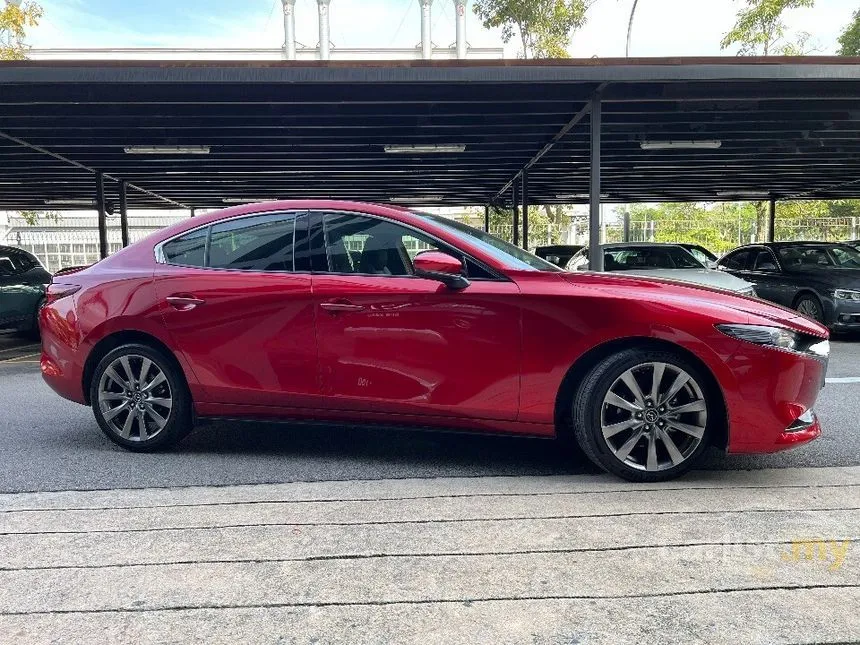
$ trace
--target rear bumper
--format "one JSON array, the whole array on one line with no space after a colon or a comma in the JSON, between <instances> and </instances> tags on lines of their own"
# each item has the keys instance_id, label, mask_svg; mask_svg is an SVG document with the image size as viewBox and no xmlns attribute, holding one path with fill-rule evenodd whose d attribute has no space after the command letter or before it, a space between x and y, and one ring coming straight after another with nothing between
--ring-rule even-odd
<instances>
[{"instance_id":1,"label":"rear bumper","mask_svg":"<svg viewBox=\"0 0 860 645\"><path fill-rule=\"evenodd\" d=\"M40 366L43 379L56 393L65 398L86 405L83 389L83 367L75 323L75 315L71 298L61 300L42 308L39 316L42 344L42 352Z\"/></svg>"}]
</instances>

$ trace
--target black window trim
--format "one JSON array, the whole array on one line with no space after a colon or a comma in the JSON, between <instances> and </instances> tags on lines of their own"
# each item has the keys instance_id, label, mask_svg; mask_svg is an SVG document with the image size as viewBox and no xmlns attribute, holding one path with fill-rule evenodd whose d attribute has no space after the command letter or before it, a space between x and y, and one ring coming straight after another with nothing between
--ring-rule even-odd
<instances>
[{"instance_id":1,"label":"black window trim","mask_svg":"<svg viewBox=\"0 0 860 645\"><path fill-rule=\"evenodd\" d=\"M425 237L429 238L452 256L461 258L465 267L467 258L495 277L491 278L472 277L466 276L470 281L489 282L511 282L511 279L485 263L475 258L470 254L440 239L436 236L416 226L383 216L368 213L364 211L337 209L323 209L318 208L309 210L309 215L317 215L313 219L309 216L308 221L312 228L309 232L308 239L313 239L314 227L321 227L323 231L322 239L322 248L310 248L311 255L321 254L325 259L328 267L328 252L326 243L324 217L327 214L339 215L344 214L379 220L399 226L418 233ZM424 279L414 275L400 275L370 274L353 272L349 273L317 270L312 268L312 274L340 276L359 276L368 277Z\"/></svg>"},{"instance_id":2,"label":"black window trim","mask_svg":"<svg viewBox=\"0 0 860 645\"><path fill-rule=\"evenodd\" d=\"M212 227L224 223L261 216L284 215L294 215L294 241L299 230L298 223L302 216L309 215L309 209L288 209L256 212L239 215L233 217L217 220L186 230L160 242L154 247L155 262L162 265L211 271L274 274L310 274L312 271L296 271L296 249L294 243L293 252L293 271L277 270L265 270L241 269L209 266L209 255ZM162 248L170 242L190 234L206 229L206 236L204 250L204 262L202 266L168 262ZM307 227L308 216L304 220ZM305 244L310 242L305 236Z\"/></svg>"},{"instance_id":3,"label":"black window trim","mask_svg":"<svg viewBox=\"0 0 860 645\"><path fill-rule=\"evenodd\" d=\"M751 255L752 266L746 270L751 272L765 274L781 273L782 269L781 265L773 250L769 247L764 245L750 245L748 248L756 253L752 257ZM768 271L755 268L755 262L759 255L763 251L768 252L776 268L776 271Z\"/></svg>"}]
</instances>

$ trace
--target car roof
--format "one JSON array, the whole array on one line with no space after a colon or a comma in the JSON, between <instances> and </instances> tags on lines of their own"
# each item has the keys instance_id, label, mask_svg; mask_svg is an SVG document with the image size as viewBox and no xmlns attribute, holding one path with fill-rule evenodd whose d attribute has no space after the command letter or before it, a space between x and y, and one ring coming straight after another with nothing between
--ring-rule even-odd
<instances>
[{"instance_id":1,"label":"car roof","mask_svg":"<svg viewBox=\"0 0 860 645\"><path fill-rule=\"evenodd\" d=\"M732 250L732 252L753 247L762 247L779 248L803 246L832 246L836 247L845 246L849 244L848 242L808 241L810 240L805 240L801 241L760 242L742 245Z\"/></svg>"},{"instance_id":2,"label":"car roof","mask_svg":"<svg viewBox=\"0 0 860 645\"><path fill-rule=\"evenodd\" d=\"M676 243L646 242L619 242L617 243L607 243L600 245L600 249L615 248L628 248L651 247L681 247L681 245Z\"/></svg>"},{"instance_id":3,"label":"car roof","mask_svg":"<svg viewBox=\"0 0 860 645\"><path fill-rule=\"evenodd\" d=\"M572 244L570 245L553 245L539 246L535 248L536 251L540 250L541 251L577 251L584 247L583 245L577 244Z\"/></svg>"}]
</instances>

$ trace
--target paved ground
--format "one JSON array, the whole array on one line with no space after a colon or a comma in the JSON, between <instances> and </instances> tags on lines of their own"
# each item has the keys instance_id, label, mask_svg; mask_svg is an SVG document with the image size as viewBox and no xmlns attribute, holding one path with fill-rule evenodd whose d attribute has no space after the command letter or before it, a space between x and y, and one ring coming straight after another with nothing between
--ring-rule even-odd
<instances>
[{"instance_id":1,"label":"paved ground","mask_svg":"<svg viewBox=\"0 0 860 645\"><path fill-rule=\"evenodd\" d=\"M0 642L151 643L443 643L447 644L698 643L847 643L860 641L860 467L738 472L728 479L722 473L695 472L683 482L652 486L627 484L606 476L419 479L267 485L257 486L0 495Z\"/></svg>"},{"instance_id":2,"label":"paved ground","mask_svg":"<svg viewBox=\"0 0 860 645\"><path fill-rule=\"evenodd\" d=\"M232 484L416 477L593 474L598 472L579 456L561 452L552 441L513 438L301 425L220 422L200 427L174 451L151 455L130 454L111 444L99 431L89 409L58 398L40 379L35 346L13 347L11 338L0 339L0 403L0 491L24 491ZM825 428L823 438L805 447L772 456L728 457L713 450L704 466L713 469L726 469L841 466L860 465L860 426L858 416L860 381L830 384L823 391L817 408ZM860 339L848 339L835 342L829 373L833 377L860 377Z\"/></svg>"}]
</instances>

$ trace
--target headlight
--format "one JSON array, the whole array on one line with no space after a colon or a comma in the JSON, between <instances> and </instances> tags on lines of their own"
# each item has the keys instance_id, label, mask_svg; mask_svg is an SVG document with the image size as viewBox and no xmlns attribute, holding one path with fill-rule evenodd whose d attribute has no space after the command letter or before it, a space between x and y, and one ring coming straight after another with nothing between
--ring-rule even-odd
<instances>
[{"instance_id":1,"label":"headlight","mask_svg":"<svg viewBox=\"0 0 860 645\"><path fill-rule=\"evenodd\" d=\"M834 298L842 300L847 300L860 301L860 291L854 290L838 289L834 291Z\"/></svg>"},{"instance_id":2,"label":"headlight","mask_svg":"<svg viewBox=\"0 0 860 645\"><path fill-rule=\"evenodd\" d=\"M781 327L775 327L760 325L736 324L721 324L715 326L719 331L731 337L744 341L821 358L828 358L830 351L829 341L815 336L800 333Z\"/></svg>"},{"instance_id":3,"label":"headlight","mask_svg":"<svg viewBox=\"0 0 860 645\"><path fill-rule=\"evenodd\" d=\"M716 326L719 331L734 338L761 345L768 345L780 348L793 350L798 346L799 334L785 328L754 325L730 324L722 324Z\"/></svg>"}]
</instances>

